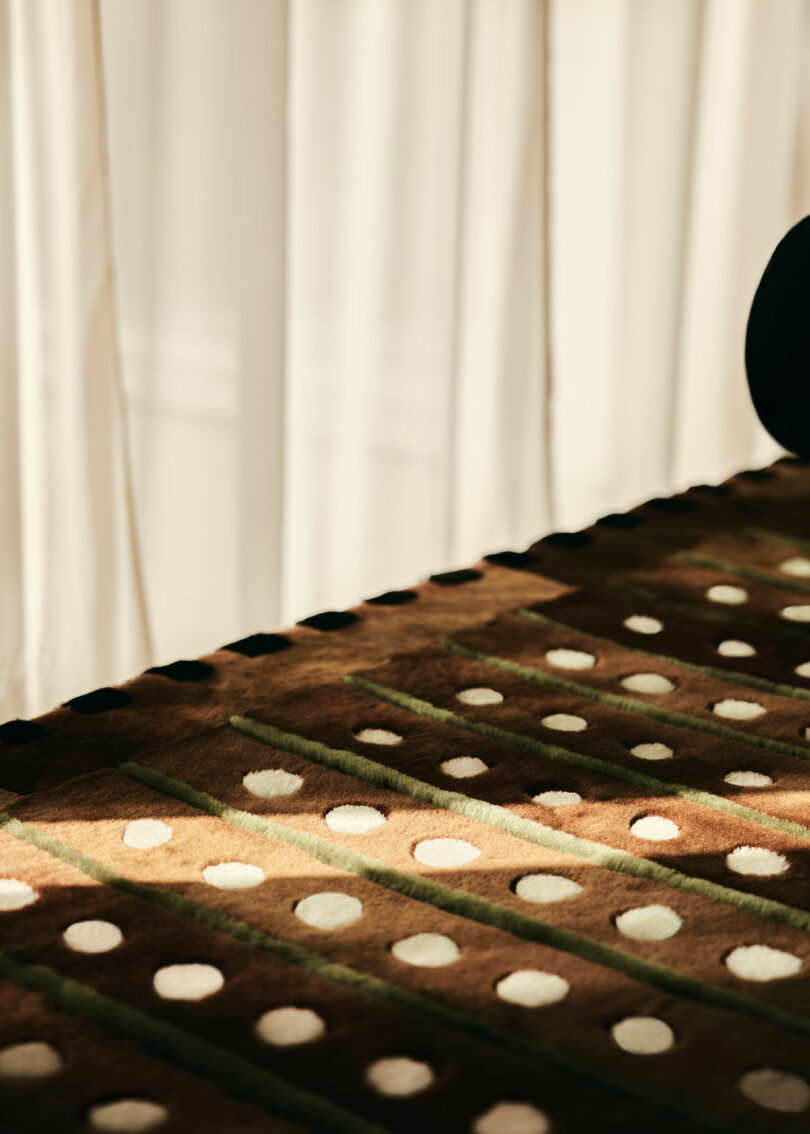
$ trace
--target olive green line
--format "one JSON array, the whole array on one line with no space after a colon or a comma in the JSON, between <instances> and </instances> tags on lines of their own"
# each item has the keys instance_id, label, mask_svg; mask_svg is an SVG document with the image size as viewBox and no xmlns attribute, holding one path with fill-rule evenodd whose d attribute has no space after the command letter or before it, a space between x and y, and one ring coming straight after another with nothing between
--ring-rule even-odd
<instances>
[{"instance_id":1,"label":"olive green line","mask_svg":"<svg viewBox=\"0 0 810 1134\"><path fill-rule=\"evenodd\" d=\"M620 593L627 594L681 614L688 618L736 626L741 626L771 635L800 641L806 646L810 646L810 638L808 632L789 626L754 618L725 610L713 609L669 599L647 588L612 576L605 581L605 586Z\"/></svg>"},{"instance_id":2,"label":"olive green line","mask_svg":"<svg viewBox=\"0 0 810 1134\"><path fill-rule=\"evenodd\" d=\"M469 649L446 639L441 645L449 652L538 684L563 690L581 698L623 711L646 716L672 726L705 732L737 742L805 760L810 759L810 751L773 738L734 729L718 721L705 719L582 684L494 655L490 655Z\"/></svg>"},{"instance_id":3,"label":"olive green line","mask_svg":"<svg viewBox=\"0 0 810 1134\"><path fill-rule=\"evenodd\" d=\"M622 649L652 660L733 684L745 685L763 692L781 696L810 701L810 690L773 681L768 679L738 671L687 661L676 657L647 650L635 644L628 644L551 618L533 609L522 609L517 612L523 618L541 623L555 629L578 634L591 640ZM805 756L810 759L810 750Z\"/></svg>"},{"instance_id":4,"label":"olive green line","mask_svg":"<svg viewBox=\"0 0 810 1134\"><path fill-rule=\"evenodd\" d=\"M810 550L810 540L778 532L768 529L764 529L756 527L747 527L745 532L767 541L784 543L802 550Z\"/></svg>"},{"instance_id":5,"label":"olive green line","mask_svg":"<svg viewBox=\"0 0 810 1134\"><path fill-rule=\"evenodd\" d=\"M0 952L0 977L27 989L46 995L62 1010L135 1041L168 1062L219 1083L228 1092L274 1115L302 1121L310 1128L326 1134L389 1134L388 1129L350 1113L332 1101L289 1083L272 1072L254 1065L227 1049L213 1044L182 1028L156 1018L41 964L24 964Z\"/></svg>"},{"instance_id":6,"label":"olive green line","mask_svg":"<svg viewBox=\"0 0 810 1134\"><path fill-rule=\"evenodd\" d=\"M677 558L689 563L714 569L730 575L780 589L810 593L810 584L797 579L792 581L768 572L729 561L722 558L695 552L683 551L676 553Z\"/></svg>"},{"instance_id":7,"label":"olive green line","mask_svg":"<svg viewBox=\"0 0 810 1134\"><path fill-rule=\"evenodd\" d=\"M741 1014L810 1039L810 1020L776 1007L603 944L581 934L527 915L467 891L461 891L423 876L397 870L382 862L257 815L234 808L188 784L132 762L126 762L119 770L153 789L218 818L232 826L292 845L322 862L415 900L539 944L545 945L623 974L634 980L686 999Z\"/></svg>"}]
</instances>

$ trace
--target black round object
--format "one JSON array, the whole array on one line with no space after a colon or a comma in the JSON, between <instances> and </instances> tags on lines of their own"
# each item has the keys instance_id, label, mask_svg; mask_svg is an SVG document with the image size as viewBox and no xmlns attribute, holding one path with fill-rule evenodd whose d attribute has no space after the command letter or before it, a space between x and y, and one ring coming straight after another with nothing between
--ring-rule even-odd
<instances>
[{"instance_id":1,"label":"black round object","mask_svg":"<svg viewBox=\"0 0 810 1134\"><path fill-rule=\"evenodd\" d=\"M772 437L787 450L805 457L810 456L810 217L806 217L790 230L777 246L765 270L753 300L746 331L745 360L749 387L754 406L761 422Z\"/></svg>"}]
</instances>

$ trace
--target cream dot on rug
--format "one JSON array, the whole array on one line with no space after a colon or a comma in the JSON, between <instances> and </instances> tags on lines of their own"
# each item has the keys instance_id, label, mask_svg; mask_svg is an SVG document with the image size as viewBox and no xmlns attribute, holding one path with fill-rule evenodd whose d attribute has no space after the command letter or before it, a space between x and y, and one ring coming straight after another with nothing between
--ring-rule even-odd
<instances>
[{"instance_id":1,"label":"cream dot on rug","mask_svg":"<svg viewBox=\"0 0 810 1134\"><path fill-rule=\"evenodd\" d=\"M647 815L637 819L630 824L630 831L635 837L652 841L664 841L677 838L680 833L680 828L675 822L668 818L658 815Z\"/></svg>"},{"instance_id":2,"label":"cream dot on rug","mask_svg":"<svg viewBox=\"0 0 810 1134\"><path fill-rule=\"evenodd\" d=\"M764 945L738 946L729 953L724 962L733 974L745 980L763 982L786 978L794 975L802 969L802 960L793 954Z\"/></svg>"},{"instance_id":3,"label":"cream dot on rug","mask_svg":"<svg viewBox=\"0 0 810 1134\"><path fill-rule=\"evenodd\" d=\"M481 850L467 841L451 838L436 838L418 842L413 851L413 856L420 862L426 865L441 868L449 868L463 866L471 862L480 856Z\"/></svg>"},{"instance_id":4,"label":"cream dot on rug","mask_svg":"<svg viewBox=\"0 0 810 1134\"><path fill-rule=\"evenodd\" d=\"M778 567L779 571L790 576L798 578L810 578L810 559L800 556L789 558L781 562Z\"/></svg>"},{"instance_id":5,"label":"cream dot on rug","mask_svg":"<svg viewBox=\"0 0 810 1134\"><path fill-rule=\"evenodd\" d=\"M390 730L379 728L361 728L355 732L355 738L362 742L369 744L394 746L402 743L403 739L401 735Z\"/></svg>"},{"instance_id":6,"label":"cream dot on rug","mask_svg":"<svg viewBox=\"0 0 810 1134\"><path fill-rule=\"evenodd\" d=\"M402 939L391 945L391 953L400 961L418 967L442 967L456 961L460 955L460 951L456 943L450 938L442 934L430 932L423 932Z\"/></svg>"},{"instance_id":7,"label":"cream dot on rug","mask_svg":"<svg viewBox=\"0 0 810 1134\"><path fill-rule=\"evenodd\" d=\"M476 1119L472 1128L473 1134L547 1134L552 1129L544 1113L529 1103L517 1102L498 1102Z\"/></svg>"},{"instance_id":8,"label":"cream dot on rug","mask_svg":"<svg viewBox=\"0 0 810 1134\"><path fill-rule=\"evenodd\" d=\"M532 797L534 802L544 806L553 808L573 805L582 802L582 797L577 792L561 790L546 790Z\"/></svg>"},{"instance_id":9,"label":"cream dot on rug","mask_svg":"<svg viewBox=\"0 0 810 1134\"><path fill-rule=\"evenodd\" d=\"M804 604L798 605L789 605L782 609L780 613L781 617L787 620L791 621L804 623L810 621L810 605Z\"/></svg>"},{"instance_id":10,"label":"cream dot on rug","mask_svg":"<svg viewBox=\"0 0 810 1134\"><path fill-rule=\"evenodd\" d=\"M46 1077L59 1072L63 1065L61 1056L49 1043L34 1041L15 1044L0 1050L0 1078L19 1078L24 1079Z\"/></svg>"},{"instance_id":11,"label":"cream dot on rug","mask_svg":"<svg viewBox=\"0 0 810 1134\"><path fill-rule=\"evenodd\" d=\"M634 632L646 635L651 635L659 633L663 630L664 624L658 619L651 616L634 614L624 620L623 625L628 629Z\"/></svg>"},{"instance_id":12,"label":"cream dot on rug","mask_svg":"<svg viewBox=\"0 0 810 1134\"><path fill-rule=\"evenodd\" d=\"M673 749L664 743L658 742L648 742L638 744L629 749L631 754L640 759L650 761L657 761L669 759L673 757L674 753Z\"/></svg>"},{"instance_id":13,"label":"cream dot on rug","mask_svg":"<svg viewBox=\"0 0 810 1134\"><path fill-rule=\"evenodd\" d=\"M542 904L550 903L570 898L581 892L582 888L578 883L561 875L536 873L522 876L515 884L515 892L518 897L526 901Z\"/></svg>"},{"instance_id":14,"label":"cream dot on rug","mask_svg":"<svg viewBox=\"0 0 810 1134\"><path fill-rule=\"evenodd\" d=\"M472 687L460 691L456 694L456 698L464 704L476 706L497 704L503 701L503 695L496 690L488 687Z\"/></svg>"},{"instance_id":15,"label":"cream dot on rug","mask_svg":"<svg viewBox=\"0 0 810 1134\"><path fill-rule=\"evenodd\" d=\"M525 969L513 972L496 983L496 993L500 998L523 1007L534 1008L555 1003L563 999L571 989L569 983L558 975L538 970Z\"/></svg>"},{"instance_id":16,"label":"cream dot on rug","mask_svg":"<svg viewBox=\"0 0 810 1134\"><path fill-rule=\"evenodd\" d=\"M587 728L587 721L583 718L579 716L565 713L555 713L542 718L541 723L547 728L558 731L573 732L581 731Z\"/></svg>"},{"instance_id":17,"label":"cream dot on rug","mask_svg":"<svg viewBox=\"0 0 810 1134\"><path fill-rule=\"evenodd\" d=\"M86 920L73 923L64 931L63 938L68 947L77 952L92 954L107 952L117 947L123 941L123 934L117 925L105 920Z\"/></svg>"},{"instance_id":18,"label":"cream dot on rug","mask_svg":"<svg viewBox=\"0 0 810 1134\"><path fill-rule=\"evenodd\" d=\"M172 828L162 821L154 819L140 819L131 821L125 826L122 838L124 843L128 846L139 849L151 849L163 845L172 838Z\"/></svg>"},{"instance_id":19,"label":"cream dot on rug","mask_svg":"<svg viewBox=\"0 0 810 1134\"><path fill-rule=\"evenodd\" d=\"M264 1041L275 1046L294 1046L311 1043L325 1033L325 1024L322 1018L310 1008L289 1006L273 1009L263 1014L256 1023L255 1028L257 1035Z\"/></svg>"},{"instance_id":20,"label":"cream dot on rug","mask_svg":"<svg viewBox=\"0 0 810 1134\"><path fill-rule=\"evenodd\" d=\"M786 1113L798 1113L807 1109L810 1104L810 1087L805 1080L796 1074L772 1068L764 1068L749 1072L740 1079L739 1088L746 1097L763 1108Z\"/></svg>"},{"instance_id":21,"label":"cream dot on rug","mask_svg":"<svg viewBox=\"0 0 810 1134\"><path fill-rule=\"evenodd\" d=\"M339 929L351 924L361 917L363 910L361 901L355 897L339 892L318 892L303 899L296 904L294 910L296 916L310 927L330 931Z\"/></svg>"},{"instance_id":22,"label":"cream dot on rug","mask_svg":"<svg viewBox=\"0 0 810 1134\"><path fill-rule=\"evenodd\" d=\"M480 774L488 770L488 765L478 757L466 756L460 756L442 762L440 766L443 773L453 778L469 778Z\"/></svg>"},{"instance_id":23,"label":"cream dot on rug","mask_svg":"<svg viewBox=\"0 0 810 1134\"><path fill-rule=\"evenodd\" d=\"M724 584L718 584L710 587L706 592L706 597L711 601L718 603L730 605L737 605L745 603L748 598L748 594L746 590L739 586Z\"/></svg>"},{"instance_id":24,"label":"cream dot on rug","mask_svg":"<svg viewBox=\"0 0 810 1134\"><path fill-rule=\"evenodd\" d=\"M613 1026L611 1033L616 1044L623 1050L631 1054L644 1055L660 1054L674 1046L674 1032L664 1021L652 1016L636 1016L626 1018Z\"/></svg>"},{"instance_id":25,"label":"cream dot on rug","mask_svg":"<svg viewBox=\"0 0 810 1134\"><path fill-rule=\"evenodd\" d=\"M229 861L207 866L202 872L205 881L216 888L226 890L238 890L252 888L264 882L266 877L264 872L259 866L233 861Z\"/></svg>"},{"instance_id":26,"label":"cream dot on rug","mask_svg":"<svg viewBox=\"0 0 810 1134\"><path fill-rule=\"evenodd\" d=\"M20 909L33 903L39 897L38 892L26 883L13 878L0 878L0 912Z\"/></svg>"},{"instance_id":27,"label":"cream dot on rug","mask_svg":"<svg viewBox=\"0 0 810 1134\"><path fill-rule=\"evenodd\" d=\"M774 782L771 776L766 774L750 770L737 770L727 773L724 777L724 782L733 786L752 788L758 788L768 786Z\"/></svg>"},{"instance_id":28,"label":"cream dot on rug","mask_svg":"<svg viewBox=\"0 0 810 1134\"><path fill-rule=\"evenodd\" d=\"M717 647L717 653L726 657L747 657L754 656L757 651L751 644L744 641L732 639L720 641Z\"/></svg>"},{"instance_id":29,"label":"cream dot on rug","mask_svg":"<svg viewBox=\"0 0 810 1134\"><path fill-rule=\"evenodd\" d=\"M387 820L380 810L371 806L356 804L343 804L330 809L325 816L325 821L328 827L336 832L357 835L367 834L385 825Z\"/></svg>"},{"instance_id":30,"label":"cream dot on rug","mask_svg":"<svg viewBox=\"0 0 810 1134\"><path fill-rule=\"evenodd\" d=\"M761 876L769 876L783 873L787 870L788 862L786 858L778 853L764 848L747 845L736 847L726 858L726 863L729 869L739 874Z\"/></svg>"},{"instance_id":31,"label":"cream dot on rug","mask_svg":"<svg viewBox=\"0 0 810 1134\"><path fill-rule=\"evenodd\" d=\"M592 668L596 662L596 656L583 651L567 648L555 648L546 652L545 657L548 662L555 667L572 670L580 670Z\"/></svg>"},{"instance_id":32,"label":"cream dot on rug","mask_svg":"<svg viewBox=\"0 0 810 1134\"><path fill-rule=\"evenodd\" d=\"M805 678L810 678L810 660L795 667L794 672L799 676Z\"/></svg>"},{"instance_id":33,"label":"cream dot on rug","mask_svg":"<svg viewBox=\"0 0 810 1134\"><path fill-rule=\"evenodd\" d=\"M647 906L630 909L617 916L615 922L617 930L626 937L640 941L658 941L672 938L683 926L683 919L667 905L652 904Z\"/></svg>"},{"instance_id":34,"label":"cream dot on rug","mask_svg":"<svg viewBox=\"0 0 810 1134\"><path fill-rule=\"evenodd\" d=\"M242 784L250 793L259 798L268 799L274 799L292 795L300 789L303 783L303 777L279 768L274 769L264 769L251 772L243 777Z\"/></svg>"},{"instance_id":35,"label":"cream dot on rug","mask_svg":"<svg viewBox=\"0 0 810 1134\"><path fill-rule=\"evenodd\" d=\"M427 1063L405 1056L393 1057L380 1058L366 1069L366 1080L375 1090L384 1095L394 1097L408 1097L425 1089L433 1082L434 1076L432 1070Z\"/></svg>"},{"instance_id":36,"label":"cream dot on rug","mask_svg":"<svg viewBox=\"0 0 810 1134\"><path fill-rule=\"evenodd\" d=\"M165 1107L147 1100L128 1098L93 1106L89 1112L89 1121L92 1129L116 1134L136 1134L156 1128L167 1120L169 1112Z\"/></svg>"},{"instance_id":37,"label":"cream dot on rug","mask_svg":"<svg viewBox=\"0 0 810 1134\"><path fill-rule=\"evenodd\" d=\"M751 701L728 698L712 704L712 712L721 718L744 721L753 720L763 715L767 711L761 704Z\"/></svg>"},{"instance_id":38,"label":"cream dot on rug","mask_svg":"<svg viewBox=\"0 0 810 1134\"><path fill-rule=\"evenodd\" d=\"M627 690L644 694L659 695L672 692L675 688L675 684L669 679L663 675L654 673L637 673L624 677L621 681L621 685Z\"/></svg>"},{"instance_id":39,"label":"cream dot on rug","mask_svg":"<svg viewBox=\"0 0 810 1134\"><path fill-rule=\"evenodd\" d=\"M190 963L186 964L175 964L161 968L155 974L153 980L154 988L158 995L165 999L192 1000L202 999L218 991L223 987L224 979L221 971L212 965L201 963Z\"/></svg>"}]
</instances>

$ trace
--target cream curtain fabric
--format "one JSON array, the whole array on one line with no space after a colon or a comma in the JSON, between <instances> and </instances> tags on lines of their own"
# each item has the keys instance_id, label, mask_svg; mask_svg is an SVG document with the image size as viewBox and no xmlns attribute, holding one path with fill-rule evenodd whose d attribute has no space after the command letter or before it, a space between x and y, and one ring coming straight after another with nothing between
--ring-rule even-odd
<instances>
[{"instance_id":1,"label":"cream curtain fabric","mask_svg":"<svg viewBox=\"0 0 810 1134\"><path fill-rule=\"evenodd\" d=\"M157 661L166 661L457 565L694 481L718 478L776 453L748 408L742 359L743 326L756 280L776 240L809 206L810 0L241 0L100 0L100 13L90 0L4 0L3 13L0 222L9 254L0 268L2 306L0 650L6 713L29 712Z\"/></svg>"}]
</instances>

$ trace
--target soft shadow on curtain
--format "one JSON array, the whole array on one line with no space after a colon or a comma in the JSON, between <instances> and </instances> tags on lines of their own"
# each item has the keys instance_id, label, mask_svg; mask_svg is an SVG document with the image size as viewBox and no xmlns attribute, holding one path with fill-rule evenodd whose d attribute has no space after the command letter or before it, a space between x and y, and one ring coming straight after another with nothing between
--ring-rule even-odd
<instances>
[{"instance_id":1,"label":"soft shadow on curtain","mask_svg":"<svg viewBox=\"0 0 810 1134\"><path fill-rule=\"evenodd\" d=\"M9 255L0 270L4 317L0 513L6 547L0 561L6 713L28 711L135 671L148 659L166 661L454 566L694 481L717 478L775 454L749 409L741 365L744 319L759 272L778 237L808 208L809 0L307 0L100 0L110 176L107 182L95 3L6 0L0 142L7 169L0 210ZM115 354L117 308L139 539L132 539ZM145 602L139 602L137 553L144 564Z\"/></svg>"}]
</instances>

